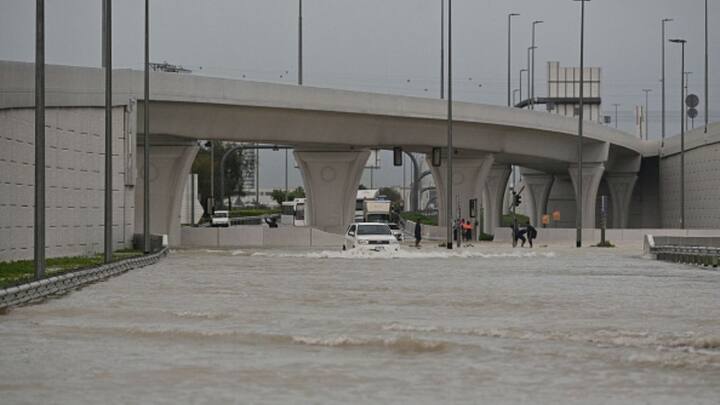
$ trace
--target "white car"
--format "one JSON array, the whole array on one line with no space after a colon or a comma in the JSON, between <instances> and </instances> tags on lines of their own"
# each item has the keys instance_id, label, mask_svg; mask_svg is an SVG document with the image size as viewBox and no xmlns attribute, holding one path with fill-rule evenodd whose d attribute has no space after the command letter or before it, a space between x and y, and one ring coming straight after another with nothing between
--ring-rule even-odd
<instances>
[{"instance_id":1,"label":"white car","mask_svg":"<svg viewBox=\"0 0 720 405\"><path fill-rule=\"evenodd\" d=\"M392 233L400 243L403 241L403 233L398 224L396 223L389 223L388 225L390 228Z\"/></svg>"},{"instance_id":2,"label":"white car","mask_svg":"<svg viewBox=\"0 0 720 405\"><path fill-rule=\"evenodd\" d=\"M230 225L229 211L225 210L216 210L212 217L211 222L212 227L229 227Z\"/></svg>"},{"instance_id":3,"label":"white car","mask_svg":"<svg viewBox=\"0 0 720 405\"><path fill-rule=\"evenodd\" d=\"M345 232L344 239L343 250L356 249L379 251L397 251L399 248L399 243L397 239L393 234L390 228L387 224L379 223L369 223L361 222L351 224Z\"/></svg>"}]
</instances>

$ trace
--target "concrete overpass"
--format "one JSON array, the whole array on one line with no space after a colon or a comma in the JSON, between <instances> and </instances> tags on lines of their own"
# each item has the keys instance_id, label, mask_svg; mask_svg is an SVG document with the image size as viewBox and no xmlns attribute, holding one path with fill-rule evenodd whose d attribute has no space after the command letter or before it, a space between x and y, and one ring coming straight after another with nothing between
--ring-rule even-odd
<instances>
[{"instance_id":1,"label":"concrete overpass","mask_svg":"<svg viewBox=\"0 0 720 405\"><path fill-rule=\"evenodd\" d=\"M355 195L370 149L400 146L408 151L429 154L433 147L443 147L446 143L446 102L441 100L243 81L153 72L151 80L152 191L153 232L169 233L172 242L178 243L180 199L186 176L197 152L194 139L274 143L294 146L309 199L308 216L312 226L329 231L340 232L353 217ZM577 120L551 114L480 104L456 103L454 107L455 182L456 200L450 205L462 216L468 216L469 200L475 198L484 202L487 230L492 232L498 224L511 163L523 167L534 223L544 213L553 183L558 176L569 176L574 186L578 171L576 158ZM597 194L601 181L605 181L610 193L617 227L627 226L627 215L643 157L658 156L658 142L646 141L601 125L587 123L585 131L582 201L585 227L595 227ZM104 104L102 70L62 66L47 66L47 104L49 108L70 109L101 108ZM114 104L126 112L128 122L125 129L138 151L127 153L133 170L142 163L142 143L134 140L143 126L142 71L118 70L114 72ZM33 108L33 64L0 62L0 111ZM446 209L445 176L446 167L433 168L441 212ZM139 232L142 226L142 178L138 177L135 193L135 229Z\"/></svg>"}]
</instances>

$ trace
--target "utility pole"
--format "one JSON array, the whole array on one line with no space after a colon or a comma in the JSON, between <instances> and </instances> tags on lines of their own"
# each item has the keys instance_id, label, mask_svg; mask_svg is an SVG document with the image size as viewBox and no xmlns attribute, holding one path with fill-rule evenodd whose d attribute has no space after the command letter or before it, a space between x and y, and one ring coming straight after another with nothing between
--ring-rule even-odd
<instances>
[{"instance_id":1,"label":"utility pole","mask_svg":"<svg viewBox=\"0 0 720 405\"><path fill-rule=\"evenodd\" d=\"M581 2L581 22L580 45L580 81L579 104L579 124L577 150L578 169L577 180L576 203L577 207L576 212L576 248L582 247L582 238L583 216L582 202L583 180L583 142L584 96L584 31L585 9L585 2L591 0L573 0Z\"/></svg>"},{"instance_id":2,"label":"utility pole","mask_svg":"<svg viewBox=\"0 0 720 405\"><path fill-rule=\"evenodd\" d=\"M642 90L645 94L645 111L644 115L645 129L645 139L648 140L649 138L649 93L653 90L649 89L644 89Z\"/></svg>"},{"instance_id":3,"label":"utility pole","mask_svg":"<svg viewBox=\"0 0 720 405\"><path fill-rule=\"evenodd\" d=\"M509 13L508 16L508 53L507 80L508 78L507 86L508 98L507 102L509 108L511 105L511 67L512 69L511 62L512 61L511 54L512 43L511 38L512 38L511 33L512 17L521 15L517 13Z\"/></svg>"},{"instance_id":4,"label":"utility pole","mask_svg":"<svg viewBox=\"0 0 720 405\"><path fill-rule=\"evenodd\" d=\"M151 253L150 220L150 172L149 168L150 164L150 154L149 105L149 91L150 87L149 72L150 68L149 49L149 38L150 34L149 29L149 0L145 0L145 27L144 50L145 65L144 68L144 137L143 144L144 148L143 187L143 221L144 253Z\"/></svg>"},{"instance_id":5,"label":"utility pole","mask_svg":"<svg viewBox=\"0 0 720 405\"><path fill-rule=\"evenodd\" d=\"M45 239L46 235L45 226L46 213L45 208L45 120L45 31L44 0L36 0L36 27L35 50L35 179L34 202L34 255L35 277L37 281L44 277L46 264L45 257Z\"/></svg>"},{"instance_id":6,"label":"utility pole","mask_svg":"<svg viewBox=\"0 0 720 405\"><path fill-rule=\"evenodd\" d=\"M112 78L112 0L104 0L105 4L103 8L105 12L103 20L104 58L103 64L105 69L105 179L104 202L104 260L106 264L112 262L113 246L112 230L113 220L113 208L112 189L113 185L112 146Z\"/></svg>"}]
</instances>

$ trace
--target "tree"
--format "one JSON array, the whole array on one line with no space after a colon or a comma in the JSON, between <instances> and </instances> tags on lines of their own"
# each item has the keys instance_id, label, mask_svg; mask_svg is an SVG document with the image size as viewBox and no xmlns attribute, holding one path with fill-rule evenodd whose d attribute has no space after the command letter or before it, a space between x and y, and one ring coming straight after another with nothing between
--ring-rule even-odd
<instances>
[{"instance_id":1,"label":"tree","mask_svg":"<svg viewBox=\"0 0 720 405\"><path fill-rule=\"evenodd\" d=\"M402 201L402 197L400 193L394 189L389 187L384 187L379 189L378 194L384 196L393 203L398 203Z\"/></svg>"},{"instance_id":2,"label":"tree","mask_svg":"<svg viewBox=\"0 0 720 405\"><path fill-rule=\"evenodd\" d=\"M271 194L271 198L275 201L280 205L284 202L286 201L286 194L284 190L276 189L274 189ZM290 196L290 193L287 193L287 196Z\"/></svg>"},{"instance_id":3,"label":"tree","mask_svg":"<svg viewBox=\"0 0 720 405\"><path fill-rule=\"evenodd\" d=\"M358 188L360 190L367 190L367 188L364 184L360 184Z\"/></svg>"},{"instance_id":4,"label":"tree","mask_svg":"<svg viewBox=\"0 0 720 405\"><path fill-rule=\"evenodd\" d=\"M214 149L214 153L215 157L214 162L214 198L216 207L221 206L221 198L226 198L232 195L243 195L243 174L249 165L254 164L245 160L239 150L229 155L225 162L225 196L220 195L221 190L220 183L220 168L223 155L230 149L237 145L233 143L225 143L218 141L212 141L205 145L198 154L192 166L192 173L198 174L198 192L200 196L201 203L206 213L210 213L210 207L208 205L208 200L211 196L210 178L211 154L211 148Z\"/></svg>"}]
</instances>

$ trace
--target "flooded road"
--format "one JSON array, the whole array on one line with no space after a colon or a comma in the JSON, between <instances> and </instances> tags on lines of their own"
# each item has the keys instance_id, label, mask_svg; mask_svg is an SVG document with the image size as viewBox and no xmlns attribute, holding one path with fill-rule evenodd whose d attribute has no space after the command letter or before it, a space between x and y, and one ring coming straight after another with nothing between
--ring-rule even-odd
<instances>
[{"instance_id":1,"label":"flooded road","mask_svg":"<svg viewBox=\"0 0 720 405\"><path fill-rule=\"evenodd\" d=\"M449 254L442 249L405 250L395 257L334 252L264 251L178 251L154 266L129 273L39 305L18 308L0 316L0 403L27 403L478 403L717 403L720 396L720 272L641 259L637 249L595 250L553 249L514 250L492 247Z\"/></svg>"}]
</instances>

